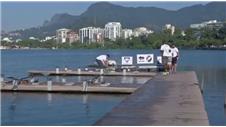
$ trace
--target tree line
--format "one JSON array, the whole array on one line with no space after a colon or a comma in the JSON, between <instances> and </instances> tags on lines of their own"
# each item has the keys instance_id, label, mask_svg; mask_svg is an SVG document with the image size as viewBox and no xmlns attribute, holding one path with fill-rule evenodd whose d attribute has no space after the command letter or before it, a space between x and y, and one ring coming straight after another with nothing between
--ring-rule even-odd
<instances>
[{"instance_id":1,"label":"tree line","mask_svg":"<svg viewBox=\"0 0 226 127\"><path fill-rule=\"evenodd\" d=\"M95 48L108 49L148 49L152 48L153 49L159 48L162 44L170 40L173 41L176 46L180 48L190 48L194 49L199 48L212 48L216 47L218 48L223 47L226 43L226 25L224 24L223 28L218 29L214 28L192 29L191 28L184 30L185 36L180 33L183 32L179 29L176 29L174 35L171 35L170 31L166 30L147 35L143 35L138 37L133 37L126 39L120 38L115 41L111 41L107 39L105 39L105 41L101 43L89 43L91 44L86 43L82 44L79 42L75 42L70 44L68 43L58 43L57 44L55 40L50 40L43 42L41 42L37 40L24 40L16 43L12 43L2 42L3 47L4 46L11 46L16 45L20 47L41 48L53 48L51 47L66 49L75 49L82 48L91 49Z\"/></svg>"}]
</instances>

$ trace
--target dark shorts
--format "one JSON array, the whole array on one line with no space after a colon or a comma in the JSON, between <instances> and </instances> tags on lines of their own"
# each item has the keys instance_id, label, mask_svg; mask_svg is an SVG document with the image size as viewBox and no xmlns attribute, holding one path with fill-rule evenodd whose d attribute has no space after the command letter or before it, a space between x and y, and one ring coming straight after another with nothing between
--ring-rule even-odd
<instances>
[{"instance_id":1,"label":"dark shorts","mask_svg":"<svg viewBox=\"0 0 226 127\"><path fill-rule=\"evenodd\" d=\"M172 63L173 65L177 64L177 57L173 57L172 59Z\"/></svg>"},{"instance_id":2,"label":"dark shorts","mask_svg":"<svg viewBox=\"0 0 226 127\"><path fill-rule=\"evenodd\" d=\"M105 68L106 67L102 61L101 60L97 60L96 58L96 61L99 67L101 68Z\"/></svg>"}]
</instances>

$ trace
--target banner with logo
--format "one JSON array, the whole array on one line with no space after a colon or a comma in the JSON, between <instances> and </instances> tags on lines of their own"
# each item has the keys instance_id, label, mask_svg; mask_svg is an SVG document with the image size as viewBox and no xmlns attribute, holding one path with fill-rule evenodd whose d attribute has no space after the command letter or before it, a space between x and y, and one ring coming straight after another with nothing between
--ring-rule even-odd
<instances>
[{"instance_id":1,"label":"banner with logo","mask_svg":"<svg viewBox=\"0 0 226 127\"><path fill-rule=\"evenodd\" d=\"M122 63L122 65L133 65L133 57L131 56L123 56L121 57Z\"/></svg>"},{"instance_id":2,"label":"banner with logo","mask_svg":"<svg viewBox=\"0 0 226 127\"><path fill-rule=\"evenodd\" d=\"M154 55L152 54L137 54L137 64L153 64L154 62Z\"/></svg>"}]
</instances>

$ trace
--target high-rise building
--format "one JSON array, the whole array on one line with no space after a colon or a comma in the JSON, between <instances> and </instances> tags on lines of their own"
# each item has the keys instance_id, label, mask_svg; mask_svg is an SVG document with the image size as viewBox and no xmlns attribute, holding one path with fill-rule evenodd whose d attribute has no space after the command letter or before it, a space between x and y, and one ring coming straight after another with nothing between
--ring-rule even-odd
<instances>
[{"instance_id":1,"label":"high-rise building","mask_svg":"<svg viewBox=\"0 0 226 127\"><path fill-rule=\"evenodd\" d=\"M121 37L121 26L120 22L110 22L106 24L105 27L105 38L107 38L113 41L117 40L116 39Z\"/></svg>"},{"instance_id":2,"label":"high-rise building","mask_svg":"<svg viewBox=\"0 0 226 127\"><path fill-rule=\"evenodd\" d=\"M133 29L123 29L122 32L122 38L126 39L132 36L133 31L131 30Z\"/></svg>"},{"instance_id":3,"label":"high-rise building","mask_svg":"<svg viewBox=\"0 0 226 127\"><path fill-rule=\"evenodd\" d=\"M174 26L170 24L165 24L164 30L170 30L170 34L173 35L174 35L175 31L175 26Z\"/></svg>"},{"instance_id":4,"label":"high-rise building","mask_svg":"<svg viewBox=\"0 0 226 127\"><path fill-rule=\"evenodd\" d=\"M71 43L75 42L79 40L79 36L76 32L72 31L71 31L67 33L67 39L69 43Z\"/></svg>"},{"instance_id":5,"label":"high-rise building","mask_svg":"<svg viewBox=\"0 0 226 127\"><path fill-rule=\"evenodd\" d=\"M92 27L86 27L81 29L80 28L79 33L81 43L87 43L96 42L100 42L104 40L102 39L104 34L104 29Z\"/></svg>"},{"instance_id":6,"label":"high-rise building","mask_svg":"<svg viewBox=\"0 0 226 127\"><path fill-rule=\"evenodd\" d=\"M67 42L67 35L69 31L72 31L70 29L62 28L63 29L58 29L56 32L56 38L58 43L63 43Z\"/></svg>"}]
</instances>

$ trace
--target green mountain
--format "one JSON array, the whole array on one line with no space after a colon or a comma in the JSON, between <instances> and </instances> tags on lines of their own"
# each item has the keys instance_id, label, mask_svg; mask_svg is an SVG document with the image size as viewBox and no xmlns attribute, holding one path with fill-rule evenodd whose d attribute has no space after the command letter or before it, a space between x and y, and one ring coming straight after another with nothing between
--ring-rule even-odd
<instances>
[{"instance_id":1,"label":"green mountain","mask_svg":"<svg viewBox=\"0 0 226 127\"><path fill-rule=\"evenodd\" d=\"M78 16L71 15L67 14L57 14L50 19L50 21L45 21L42 27L26 29L27 30L21 30L17 31L22 34L22 38L26 38L30 36L41 37L48 35L55 35L55 30L63 27L72 29L77 30L80 28L90 26L103 27L107 22L116 21L121 22L123 28L133 28L143 26L156 30L161 30L163 25L169 23L181 28L186 28L190 26L190 24L197 23L201 22L215 19L221 21L226 21L226 2L212 2L205 5L201 5L201 4L183 8L175 11L167 10L159 8L151 7L125 7L109 3L110 2L97 2L99 3L92 4L85 12Z\"/></svg>"}]
</instances>

